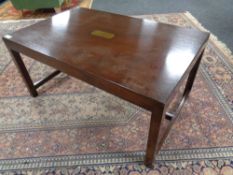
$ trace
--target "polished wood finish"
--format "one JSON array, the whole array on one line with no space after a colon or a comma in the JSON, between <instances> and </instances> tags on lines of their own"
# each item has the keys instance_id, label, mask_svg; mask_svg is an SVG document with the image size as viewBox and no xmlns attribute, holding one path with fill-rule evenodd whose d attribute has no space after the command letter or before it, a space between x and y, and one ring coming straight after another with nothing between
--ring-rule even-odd
<instances>
[{"instance_id":1,"label":"polished wood finish","mask_svg":"<svg viewBox=\"0 0 233 175\"><path fill-rule=\"evenodd\" d=\"M144 108L152 112L145 161L146 166L151 166L154 159L154 153L159 151L162 143L161 140L165 139L166 133L159 141L160 125L165 118L167 108L177 88L179 88L185 77L189 76L184 94L184 99L178 110L180 110L191 89L209 34L192 29L184 28L143 19L139 19L93 10L83 9L79 8L74 10L66 11L51 18L20 30L9 35L4 36L3 39L11 52L17 66L22 73L26 84L31 94L35 96L35 86L33 85L27 72L21 64L21 59L18 53L22 53L32 58L70 75L86 82L115 95Z\"/></svg>"},{"instance_id":2,"label":"polished wood finish","mask_svg":"<svg viewBox=\"0 0 233 175\"><path fill-rule=\"evenodd\" d=\"M144 162L146 166L151 167L154 160L154 154L158 152L159 151L157 147L159 146L158 144L158 140L160 128L161 123L164 110L164 106L162 105L156 105L152 111L150 124L149 131L148 139L147 144L146 154L145 158L145 162Z\"/></svg>"}]
</instances>

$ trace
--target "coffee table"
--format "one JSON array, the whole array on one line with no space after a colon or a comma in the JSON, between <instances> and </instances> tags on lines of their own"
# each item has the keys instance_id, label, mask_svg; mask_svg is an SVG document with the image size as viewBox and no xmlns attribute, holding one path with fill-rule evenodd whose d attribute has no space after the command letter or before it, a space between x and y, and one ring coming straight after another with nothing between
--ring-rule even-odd
<instances>
[{"instance_id":1,"label":"coffee table","mask_svg":"<svg viewBox=\"0 0 233 175\"><path fill-rule=\"evenodd\" d=\"M151 111L151 118L145 158L145 165L151 166L154 160L154 156L159 150L170 129L181 109L192 87L209 35L208 33L192 29L179 27L162 23L158 23L144 19L140 19L104 12L79 8L61 13L53 17L17 31L11 34L5 35L3 39L10 52L15 63L31 95L36 98L38 88L52 78L62 72L79 79L119 97L141 107ZM20 53L28 56L40 62L50 66L57 70L53 73L40 81L33 83L20 55ZM187 79L181 101L175 112L171 114L167 111L168 107L177 91L187 76ZM168 122L167 128L160 126L164 121Z\"/></svg>"}]
</instances>

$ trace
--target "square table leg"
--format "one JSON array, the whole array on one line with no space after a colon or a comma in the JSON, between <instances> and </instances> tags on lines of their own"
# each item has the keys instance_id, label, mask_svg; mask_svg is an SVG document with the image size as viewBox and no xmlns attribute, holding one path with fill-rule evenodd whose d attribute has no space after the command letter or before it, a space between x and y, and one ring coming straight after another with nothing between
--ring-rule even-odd
<instances>
[{"instance_id":1,"label":"square table leg","mask_svg":"<svg viewBox=\"0 0 233 175\"><path fill-rule=\"evenodd\" d=\"M184 91L184 92L183 96L187 96L190 92L193 86L194 81L199 67L204 51L205 50L203 50L198 58L198 59L190 72L188 77Z\"/></svg>"},{"instance_id":2,"label":"square table leg","mask_svg":"<svg viewBox=\"0 0 233 175\"><path fill-rule=\"evenodd\" d=\"M57 70L56 70L50 74L46 77L34 83L33 82L29 74L21 56L20 57L20 53L11 49L8 48L9 51L15 64L19 71L23 79L28 90L31 95L31 96L35 97L38 96L38 93L36 89L38 88L50 80L54 77L61 73L61 71Z\"/></svg>"},{"instance_id":3,"label":"square table leg","mask_svg":"<svg viewBox=\"0 0 233 175\"><path fill-rule=\"evenodd\" d=\"M164 112L164 108L165 107L161 106L162 107L156 106L154 110L152 111L150 124L149 133L147 144L146 154L145 158L145 162L144 162L147 167L152 167L155 155L159 150L161 146L162 145L158 145L159 143L159 133L162 120ZM204 52L204 50L203 50L195 64L191 70L188 76L183 95L183 99L178 107L176 115L179 113L184 103L192 88L198 69ZM172 119L174 116L170 118Z\"/></svg>"},{"instance_id":4,"label":"square table leg","mask_svg":"<svg viewBox=\"0 0 233 175\"><path fill-rule=\"evenodd\" d=\"M19 71L24 81L27 88L31 95L31 96L35 97L38 96L38 93L28 72L22 59L22 58L19 53L13 50L9 50L13 59L13 60Z\"/></svg>"},{"instance_id":5,"label":"square table leg","mask_svg":"<svg viewBox=\"0 0 233 175\"><path fill-rule=\"evenodd\" d=\"M162 119L163 115L164 108L161 104L161 106L156 106L154 110L152 111L150 125L148 137L146 152L144 164L148 167L152 167L152 166L154 159L155 153L159 150L157 149L159 141L158 136L159 138L159 132Z\"/></svg>"}]
</instances>

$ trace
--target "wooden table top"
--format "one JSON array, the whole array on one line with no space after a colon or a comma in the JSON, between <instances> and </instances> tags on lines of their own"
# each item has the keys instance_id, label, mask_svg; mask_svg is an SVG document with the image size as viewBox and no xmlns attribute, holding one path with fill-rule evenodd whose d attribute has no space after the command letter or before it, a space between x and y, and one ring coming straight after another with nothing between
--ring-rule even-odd
<instances>
[{"instance_id":1,"label":"wooden table top","mask_svg":"<svg viewBox=\"0 0 233 175\"><path fill-rule=\"evenodd\" d=\"M4 39L16 50L32 57L37 60L52 66L66 70L71 69L77 70L81 78L94 85L99 84L100 88L103 84L112 85L120 90L125 90L156 101L160 103L165 103L175 88L189 68L203 49L210 34L193 29L183 28L166 24L119 15L98 11L78 8L77 9L64 12L46 20L20 30L10 35L5 36ZM86 79L81 77L88 75Z\"/></svg>"}]
</instances>

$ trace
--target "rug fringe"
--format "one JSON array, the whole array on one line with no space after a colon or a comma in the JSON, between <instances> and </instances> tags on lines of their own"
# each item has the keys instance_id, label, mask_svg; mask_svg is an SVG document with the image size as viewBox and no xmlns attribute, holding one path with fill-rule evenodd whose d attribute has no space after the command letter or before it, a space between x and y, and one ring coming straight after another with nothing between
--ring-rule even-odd
<instances>
[{"instance_id":1,"label":"rug fringe","mask_svg":"<svg viewBox=\"0 0 233 175\"><path fill-rule=\"evenodd\" d=\"M29 22L34 20L35 21L41 21L47 19L45 18L35 18L31 19L9 19L0 21L0 25L2 22L3 24L8 23L14 23L19 22L19 23L23 21L24 22Z\"/></svg>"},{"instance_id":2,"label":"rug fringe","mask_svg":"<svg viewBox=\"0 0 233 175\"><path fill-rule=\"evenodd\" d=\"M219 40L217 36L216 36L204 27L189 11L186 11L184 14L201 30L208 32L211 34L210 37L215 43L218 47L224 51L224 53L229 59L230 64L232 64L233 66L233 58L232 51L228 48L226 44Z\"/></svg>"}]
</instances>

